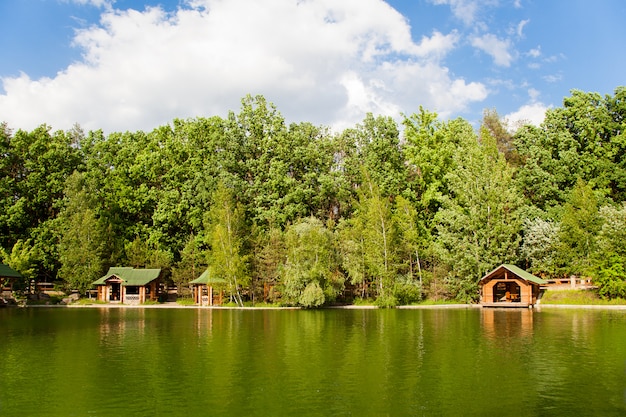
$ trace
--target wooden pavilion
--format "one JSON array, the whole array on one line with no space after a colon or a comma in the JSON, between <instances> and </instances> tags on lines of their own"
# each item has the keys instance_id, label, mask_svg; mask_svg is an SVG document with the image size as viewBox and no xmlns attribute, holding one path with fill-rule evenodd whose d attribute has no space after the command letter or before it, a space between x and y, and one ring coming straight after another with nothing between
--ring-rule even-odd
<instances>
[{"instance_id":1,"label":"wooden pavilion","mask_svg":"<svg viewBox=\"0 0 626 417\"><path fill-rule=\"evenodd\" d=\"M161 269L135 269L131 267L111 267L106 275L95 281L93 285L97 287L97 300L106 302L130 304L141 304L149 300L154 301L158 300Z\"/></svg>"},{"instance_id":2,"label":"wooden pavilion","mask_svg":"<svg viewBox=\"0 0 626 417\"><path fill-rule=\"evenodd\" d=\"M223 288L226 282L224 279L211 277L209 269L206 269L199 277L190 282L193 287L193 293L194 303L198 305L205 306L221 305L223 302ZM214 291L214 287L219 288L219 291Z\"/></svg>"},{"instance_id":3,"label":"wooden pavilion","mask_svg":"<svg viewBox=\"0 0 626 417\"><path fill-rule=\"evenodd\" d=\"M0 305L4 305L4 297L11 298L14 290L14 285L17 280L22 280L23 276L18 272L13 269L9 266L5 264L0 264Z\"/></svg>"},{"instance_id":4,"label":"wooden pavilion","mask_svg":"<svg viewBox=\"0 0 626 417\"><path fill-rule=\"evenodd\" d=\"M481 304L486 307L531 307L536 303L540 293L542 285L546 285L547 281L537 277L516 266L507 264L503 264L487 274L479 281L481 300Z\"/></svg>"}]
</instances>

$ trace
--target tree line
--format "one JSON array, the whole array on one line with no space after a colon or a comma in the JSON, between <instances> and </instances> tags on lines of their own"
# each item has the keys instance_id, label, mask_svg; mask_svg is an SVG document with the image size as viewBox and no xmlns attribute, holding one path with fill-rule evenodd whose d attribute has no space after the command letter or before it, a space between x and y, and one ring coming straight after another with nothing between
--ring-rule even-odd
<instances>
[{"instance_id":1,"label":"tree line","mask_svg":"<svg viewBox=\"0 0 626 417\"><path fill-rule=\"evenodd\" d=\"M246 300L310 306L369 298L384 306L429 299L477 300L477 280L501 263L514 263L542 277L592 276L602 297L626 297L626 88L620 87L611 95L573 91L560 108L549 109L541 126L524 125L512 133L494 110L487 110L478 129L464 119L444 120L424 109L404 117L400 125L390 117L367 115L362 122L339 133L307 122L287 124L277 108L260 96L243 98L239 113L174 121L149 132L84 132L80 127L54 132L45 124L29 132L0 124L0 247L3 260L30 280L60 282L67 288L83 292L112 265L161 268L184 297L187 283L208 268L212 277L225 280L224 289L237 305Z\"/></svg>"}]
</instances>

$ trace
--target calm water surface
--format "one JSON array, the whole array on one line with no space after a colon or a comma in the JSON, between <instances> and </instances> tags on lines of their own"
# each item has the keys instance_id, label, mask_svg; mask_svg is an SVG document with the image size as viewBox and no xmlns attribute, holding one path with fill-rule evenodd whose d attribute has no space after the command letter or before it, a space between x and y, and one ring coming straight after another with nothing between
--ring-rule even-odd
<instances>
[{"instance_id":1,"label":"calm water surface","mask_svg":"<svg viewBox=\"0 0 626 417\"><path fill-rule=\"evenodd\" d=\"M393 310L256 310L65 308L0 309L0 416L219 416L223 415L246 416L578 416L626 416L626 311L569 310L511 311L469 309Z\"/></svg>"}]
</instances>

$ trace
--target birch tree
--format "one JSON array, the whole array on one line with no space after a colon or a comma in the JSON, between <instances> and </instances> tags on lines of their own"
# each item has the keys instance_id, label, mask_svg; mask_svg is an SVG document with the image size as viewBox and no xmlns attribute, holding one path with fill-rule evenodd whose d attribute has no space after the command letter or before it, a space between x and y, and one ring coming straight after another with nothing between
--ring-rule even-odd
<instances>
[{"instance_id":1,"label":"birch tree","mask_svg":"<svg viewBox=\"0 0 626 417\"><path fill-rule=\"evenodd\" d=\"M213 203L208 213L207 225L208 235L208 243L210 247L209 260L209 265L211 276L224 279L227 283L231 300L240 306L244 306L241 294L241 288L249 282L248 270L248 256L244 251L244 238L245 234L244 211L242 205L235 200L231 190L221 181L213 195Z\"/></svg>"}]
</instances>

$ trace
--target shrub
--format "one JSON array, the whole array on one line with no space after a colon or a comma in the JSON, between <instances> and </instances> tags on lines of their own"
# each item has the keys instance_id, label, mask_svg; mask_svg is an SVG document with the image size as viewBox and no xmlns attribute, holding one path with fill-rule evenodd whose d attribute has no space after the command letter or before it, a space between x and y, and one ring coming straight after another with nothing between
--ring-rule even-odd
<instances>
[{"instance_id":1,"label":"shrub","mask_svg":"<svg viewBox=\"0 0 626 417\"><path fill-rule=\"evenodd\" d=\"M397 301L398 305L407 305L419 302L422 298L422 289L420 283L415 281L402 279L396 282L393 289L393 294Z\"/></svg>"},{"instance_id":2,"label":"shrub","mask_svg":"<svg viewBox=\"0 0 626 417\"><path fill-rule=\"evenodd\" d=\"M324 293L322 289L317 282L311 282L306 286L299 299L299 303L305 308L318 307L324 303L325 299Z\"/></svg>"}]
</instances>

